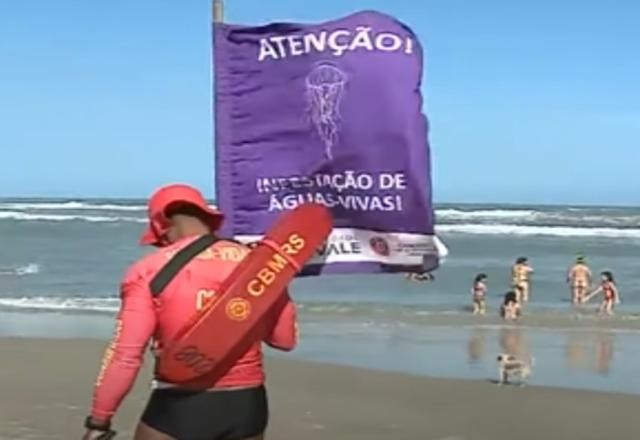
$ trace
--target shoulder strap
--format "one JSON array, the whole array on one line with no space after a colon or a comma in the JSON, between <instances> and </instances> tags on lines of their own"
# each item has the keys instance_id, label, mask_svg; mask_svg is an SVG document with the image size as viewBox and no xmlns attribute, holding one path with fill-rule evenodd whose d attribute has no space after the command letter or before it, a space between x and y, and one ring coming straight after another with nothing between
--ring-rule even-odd
<instances>
[{"instance_id":1,"label":"shoulder strap","mask_svg":"<svg viewBox=\"0 0 640 440\"><path fill-rule=\"evenodd\" d=\"M167 262L153 278L149 284L149 286L152 296L156 297L160 295L177 274L194 258L206 249L221 239L211 234L207 234L197 239L179 251Z\"/></svg>"}]
</instances>

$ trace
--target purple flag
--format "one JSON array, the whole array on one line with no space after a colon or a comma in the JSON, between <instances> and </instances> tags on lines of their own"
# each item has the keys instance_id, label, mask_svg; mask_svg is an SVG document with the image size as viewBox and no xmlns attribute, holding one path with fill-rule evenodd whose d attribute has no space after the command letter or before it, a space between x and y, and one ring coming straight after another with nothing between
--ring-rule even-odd
<instances>
[{"instance_id":1,"label":"purple flag","mask_svg":"<svg viewBox=\"0 0 640 440\"><path fill-rule=\"evenodd\" d=\"M332 21L319 24L276 23L258 27L215 24L216 201L226 217L223 233L244 241L258 239L280 214L305 201L315 201L330 206L336 227L327 243L305 269L304 274L412 271L433 270L438 265L438 242L434 235L427 120L421 110L422 49L416 36L410 28L391 17L377 12L365 11Z\"/></svg>"}]
</instances>

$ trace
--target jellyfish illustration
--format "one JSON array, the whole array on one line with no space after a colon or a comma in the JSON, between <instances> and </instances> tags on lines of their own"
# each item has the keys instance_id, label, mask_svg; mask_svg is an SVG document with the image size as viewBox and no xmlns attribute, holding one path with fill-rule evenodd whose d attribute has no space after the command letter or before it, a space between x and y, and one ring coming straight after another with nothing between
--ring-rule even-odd
<instances>
[{"instance_id":1,"label":"jellyfish illustration","mask_svg":"<svg viewBox=\"0 0 640 440\"><path fill-rule=\"evenodd\" d=\"M346 74L333 64L327 62L323 62L316 65L306 78L306 94L312 123L325 146L325 153L328 159L332 160L333 156L332 149L337 142L339 129L338 124L340 117L339 107L343 96L344 87L347 79Z\"/></svg>"}]
</instances>

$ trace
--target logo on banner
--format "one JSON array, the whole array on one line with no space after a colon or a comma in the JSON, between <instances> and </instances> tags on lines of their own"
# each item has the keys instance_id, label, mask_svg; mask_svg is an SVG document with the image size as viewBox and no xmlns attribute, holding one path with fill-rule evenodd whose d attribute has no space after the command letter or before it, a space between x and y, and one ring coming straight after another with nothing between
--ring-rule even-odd
<instances>
[{"instance_id":1,"label":"logo on banner","mask_svg":"<svg viewBox=\"0 0 640 440\"><path fill-rule=\"evenodd\" d=\"M373 251L377 254L381 256L388 257L390 254L390 248L389 244L385 238L381 237L372 237L369 241L370 246Z\"/></svg>"}]
</instances>

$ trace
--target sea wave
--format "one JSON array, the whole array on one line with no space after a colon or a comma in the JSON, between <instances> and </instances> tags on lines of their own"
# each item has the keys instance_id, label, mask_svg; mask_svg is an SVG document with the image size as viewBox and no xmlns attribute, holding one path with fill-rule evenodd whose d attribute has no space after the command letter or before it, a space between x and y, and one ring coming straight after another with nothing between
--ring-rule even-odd
<instances>
[{"instance_id":1,"label":"sea wave","mask_svg":"<svg viewBox=\"0 0 640 440\"><path fill-rule=\"evenodd\" d=\"M464 205L456 206L448 206L435 207L436 224L441 226L474 224L483 225L506 224L504 225L610 228L633 228L640 224L640 210L631 208L563 207L548 207L468 206ZM48 201L24 200L16 201L6 200L0 202L0 220L47 221L73 221L81 220L97 222L142 221L137 217L143 217L146 207L142 202L120 200L88 201Z\"/></svg>"},{"instance_id":2,"label":"sea wave","mask_svg":"<svg viewBox=\"0 0 640 440\"><path fill-rule=\"evenodd\" d=\"M40 269L39 265L34 263L30 263L22 266L14 266L4 267L0 266L0 275L5 275L24 276L31 275L39 273Z\"/></svg>"},{"instance_id":3,"label":"sea wave","mask_svg":"<svg viewBox=\"0 0 640 440\"><path fill-rule=\"evenodd\" d=\"M640 238L640 229L634 228L562 226L558 225L528 225L504 223L459 223L455 224L436 224L436 233L441 234L497 235L514 236L535 236L613 238ZM40 214L11 211L0 211L0 220L6 220L36 222L54 222L79 221L94 223L146 223L145 217L121 216L69 214Z\"/></svg>"},{"instance_id":4,"label":"sea wave","mask_svg":"<svg viewBox=\"0 0 640 440\"><path fill-rule=\"evenodd\" d=\"M97 312L117 312L120 302L118 298L97 298L75 297L21 297L19 298L0 298L0 307L18 309L25 309L47 311L74 311Z\"/></svg>"},{"instance_id":5,"label":"sea wave","mask_svg":"<svg viewBox=\"0 0 640 440\"><path fill-rule=\"evenodd\" d=\"M0 307L11 309L25 309L47 311L70 311L101 312L115 312L119 309L120 302L119 298L91 297L82 297L78 296L70 297L44 296L29 296L27 297L0 297ZM322 314L358 314L362 313L373 314L384 313L385 309L384 305L377 306L364 303L357 304L349 303L298 303L299 309L309 313Z\"/></svg>"},{"instance_id":6,"label":"sea wave","mask_svg":"<svg viewBox=\"0 0 640 440\"><path fill-rule=\"evenodd\" d=\"M300 302L298 306L305 325L321 325L326 327L327 318L335 325L346 324L369 326L374 324L379 327L391 326L395 327L411 325L420 326L448 326L476 328L497 326L501 328L506 325L496 316L480 322L472 315L466 306L448 306L432 307L414 305L409 306L367 303ZM114 297L0 297L0 310L17 312L26 311L112 315L119 310L120 300ZM556 309L532 308L527 315L527 319L521 326L528 327L556 329L565 328L569 330L599 328L593 326L601 321L593 310L578 311L569 309ZM625 313L620 313L607 324L607 329L614 330L640 332L640 314L633 309Z\"/></svg>"},{"instance_id":7,"label":"sea wave","mask_svg":"<svg viewBox=\"0 0 640 440\"><path fill-rule=\"evenodd\" d=\"M17 211L0 211L0 220L29 221L48 221L52 222L75 221L98 222L107 222L111 223L116 222L129 222L142 223L146 221L143 217L115 216L106 216L66 214L41 214L29 213Z\"/></svg>"},{"instance_id":8,"label":"sea wave","mask_svg":"<svg viewBox=\"0 0 640 440\"><path fill-rule=\"evenodd\" d=\"M449 209L436 209L435 213L438 219L450 220L459 219L484 219L527 218L535 217L542 214L541 212L533 210L511 209L487 209L471 210Z\"/></svg>"},{"instance_id":9,"label":"sea wave","mask_svg":"<svg viewBox=\"0 0 640 440\"><path fill-rule=\"evenodd\" d=\"M436 231L440 233L486 235L577 237L629 238L640 238L640 210L628 208L555 208L543 207L539 208L479 207L462 206L458 207L441 207L436 210ZM0 202L0 221L51 222L80 221L98 223L145 223L144 204L114 201L100 202L78 201L53 202L39 201Z\"/></svg>"},{"instance_id":10,"label":"sea wave","mask_svg":"<svg viewBox=\"0 0 640 440\"><path fill-rule=\"evenodd\" d=\"M82 210L99 211L146 211L146 206L142 204L135 205L122 203L95 203L78 201L56 202L37 202L0 202L0 209L24 211L43 210L84 211ZM487 209L467 210L448 208L446 209L436 209L436 214L443 219L461 219L484 218L524 218L538 215L541 213L535 210L511 209Z\"/></svg>"},{"instance_id":11,"label":"sea wave","mask_svg":"<svg viewBox=\"0 0 640 440\"><path fill-rule=\"evenodd\" d=\"M467 210L450 208L452 209L436 209L437 224L443 224L454 223L454 224L471 222L480 224L509 223L537 226L579 226L602 227L635 227L640 224L640 212L627 209L614 209L605 211L595 208L580 208L549 210L517 209L489 209Z\"/></svg>"},{"instance_id":12,"label":"sea wave","mask_svg":"<svg viewBox=\"0 0 640 440\"><path fill-rule=\"evenodd\" d=\"M575 237L612 238L627 238L640 239L640 229L592 227L541 226L506 224L450 224L435 226L438 233L452 233L476 235L501 235L524 236Z\"/></svg>"},{"instance_id":13,"label":"sea wave","mask_svg":"<svg viewBox=\"0 0 640 440\"><path fill-rule=\"evenodd\" d=\"M107 203L108 204L98 204L76 201L71 201L67 202L10 202L0 203L0 209L15 210L94 210L98 211L102 210L111 211L142 211L146 210L146 206L142 205L134 205Z\"/></svg>"},{"instance_id":14,"label":"sea wave","mask_svg":"<svg viewBox=\"0 0 640 440\"><path fill-rule=\"evenodd\" d=\"M0 308L11 309L24 309L48 311L116 312L120 304L120 299L115 297L86 297L76 296L72 297L54 296L29 296L25 297L0 297ZM308 313L319 314L364 314L371 315L384 313L390 308L382 304L354 303L299 303L298 308Z\"/></svg>"},{"instance_id":15,"label":"sea wave","mask_svg":"<svg viewBox=\"0 0 640 440\"><path fill-rule=\"evenodd\" d=\"M336 302L298 301L297 306L300 312L317 315L331 315L375 317L391 314L398 317L421 317L431 315L447 315L468 314L468 306L443 305L426 308L423 306L381 303L363 301L359 302ZM115 297L51 296L25 296L21 297L5 296L0 296L0 308L11 309L26 309L46 311L71 311L102 312L116 312L120 304L120 299Z\"/></svg>"}]
</instances>

